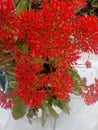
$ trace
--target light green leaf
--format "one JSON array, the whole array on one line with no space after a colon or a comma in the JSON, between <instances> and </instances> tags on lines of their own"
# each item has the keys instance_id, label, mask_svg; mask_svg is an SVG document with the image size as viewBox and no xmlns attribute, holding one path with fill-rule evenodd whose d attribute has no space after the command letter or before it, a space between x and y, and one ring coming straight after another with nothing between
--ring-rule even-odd
<instances>
[{"instance_id":1,"label":"light green leaf","mask_svg":"<svg viewBox=\"0 0 98 130\"><path fill-rule=\"evenodd\" d=\"M15 89L17 88L17 85L15 81L10 81L9 83L9 87Z\"/></svg>"},{"instance_id":2,"label":"light green leaf","mask_svg":"<svg viewBox=\"0 0 98 130\"><path fill-rule=\"evenodd\" d=\"M41 123L43 127L44 126L47 120L47 115L46 111L42 111Z\"/></svg>"},{"instance_id":3,"label":"light green leaf","mask_svg":"<svg viewBox=\"0 0 98 130\"><path fill-rule=\"evenodd\" d=\"M57 106L58 107L67 114L70 114L70 109L68 105L69 104L64 104L62 101L53 99L53 104Z\"/></svg>"},{"instance_id":4,"label":"light green leaf","mask_svg":"<svg viewBox=\"0 0 98 130\"><path fill-rule=\"evenodd\" d=\"M57 118L59 117L57 113L52 107L51 105L47 103L44 103L41 105L42 113L41 123L43 127L45 123L46 123L48 115L50 114L52 117Z\"/></svg>"},{"instance_id":5,"label":"light green leaf","mask_svg":"<svg viewBox=\"0 0 98 130\"><path fill-rule=\"evenodd\" d=\"M17 8L17 14L19 14L24 11L26 10L26 8L25 1L23 0L21 0L18 5Z\"/></svg>"},{"instance_id":6,"label":"light green leaf","mask_svg":"<svg viewBox=\"0 0 98 130\"><path fill-rule=\"evenodd\" d=\"M42 112L41 123L43 127L45 123L46 123L48 115L47 107L46 103L43 103L41 106Z\"/></svg>"},{"instance_id":7,"label":"light green leaf","mask_svg":"<svg viewBox=\"0 0 98 130\"><path fill-rule=\"evenodd\" d=\"M42 58L37 58L35 62L35 64L40 63L45 63L45 60Z\"/></svg>"},{"instance_id":8,"label":"light green leaf","mask_svg":"<svg viewBox=\"0 0 98 130\"><path fill-rule=\"evenodd\" d=\"M81 95L82 91L82 86L75 86L74 91L73 89L73 94L78 95L76 96Z\"/></svg>"},{"instance_id":9,"label":"light green leaf","mask_svg":"<svg viewBox=\"0 0 98 130\"><path fill-rule=\"evenodd\" d=\"M64 104L64 108L62 109L66 114L70 114L70 108L68 104Z\"/></svg>"}]
</instances>

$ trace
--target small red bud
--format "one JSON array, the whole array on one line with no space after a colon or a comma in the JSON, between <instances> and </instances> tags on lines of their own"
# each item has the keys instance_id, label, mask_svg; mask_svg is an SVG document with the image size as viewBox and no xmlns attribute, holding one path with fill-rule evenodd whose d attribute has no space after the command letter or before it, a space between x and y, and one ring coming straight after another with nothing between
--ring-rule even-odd
<instances>
[{"instance_id":1,"label":"small red bud","mask_svg":"<svg viewBox=\"0 0 98 130\"><path fill-rule=\"evenodd\" d=\"M91 68L92 67L92 63L90 61L86 61L85 64L87 68Z\"/></svg>"}]
</instances>

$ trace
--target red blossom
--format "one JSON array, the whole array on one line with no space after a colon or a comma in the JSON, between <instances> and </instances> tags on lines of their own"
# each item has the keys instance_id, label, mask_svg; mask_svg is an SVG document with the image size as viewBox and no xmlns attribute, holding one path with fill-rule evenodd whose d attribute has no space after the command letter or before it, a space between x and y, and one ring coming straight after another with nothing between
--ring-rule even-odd
<instances>
[{"instance_id":1,"label":"red blossom","mask_svg":"<svg viewBox=\"0 0 98 130\"><path fill-rule=\"evenodd\" d=\"M95 54L98 54L98 47L96 47L94 51Z\"/></svg>"},{"instance_id":2,"label":"red blossom","mask_svg":"<svg viewBox=\"0 0 98 130\"><path fill-rule=\"evenodd\" d=\"M13 94L9 93L11 94L7 94L0 90L0 106L5 109L12 109L12 108L15 103L15 101L13 101L13 98L12 100L14 93Z\"/></svg>"},{"instance_id":3,"label":"red blossom","mask_svg":"<svg viewBox=\"0 0 98 130\"><path fill-rule=\"evenodd\" d=\"M95 52L97 47L98 49L98 18L97 18L94 16L81 16L83 17L78 17L75 22L74 25L75 29L74 27L74 43L81 48L82 51L89 52L94 52L95 49Z\"/></svg>"},{"instance_id":4,"label":"red blossom","mask_svg":"<svg viewBox=\"0 0 98 130\"><path fill-rule=\"evenodd\" d=\"M43 10L41 10L36 13L34 10L30 11L23 12L20 17L20 21L19 36L18 36L20 40L24 42L29 46L30 50L31 53L34 54L39 57L42 56L45 58L56 58L59 56L60 56L71 64L79 58L78 53L78 49L69 41L71 41L70 36L73 32L73 28L71 24L71 22L74 18L75 16L75 12L73 4L70 2L65 3L55 0L49 3L47 2L43 2L42 6ZM21 23L25 22L24 23L24 24ZM70 60L69 58L70 56ZM72 56L72 60L71 58Z\"/></svg>"},{"instance_id":5,"label":"red blossom","mask_svg":"<svg viewBox=\"0 0 98 130\"><path fill-rule=\"evenodd\" d=\"M25 57L21 59L21 62L17 62L17 68L15 69L16 75L16 80L19 87L18 88L16 92L26 105L27 105L32 108L39 108L41 104L45 99L44 99L46 96L44 91L37 91L38 87L38 81L39 83L38 77L41 70L43 68L40 63L36 64L35 65L34 58L30 56L30 57L25 55Z\"/></svg>"},{"instance_id":6,"label":"red blossom","mask_svg":"<svg viewBox=\"0 0 98 130\"><path fill-rule=\"evenodd\" d=\"M42 103L47 100L52 96L53 96L57 99L62 100L65 102L69 101L70 97L69 96L70 93L72 93L73 87L73 81L70 76L65 70L60 68L62 67L58 66L55 71L47 72L49 73L43 73L41 76L40 73L41 71L45 69L44 68L43 64L35 64L33 57L26 56L19 62L17 62L17 68L15 70L16 75L16 79L18 86L18 90L17 88L16 92L26 105L27 105L31 108L39 108Z\"/></svg>"},{"instance_id":7,"label":"red blossom","mask_svg":"<svg viewBox=\"0 0 98 130\"><path fill-rule=\"evenodd\" d=\"M83 8L87 6L87 1L85 0L72 0L73 3L76 10L80 10L78 9Z\"/></svg>"},{"instance_id":8,"label":"red blossom","mask_svg":"<svg viewBox=\"0 0 98 130\"><path fill-rule=\"evenodd\" d=\"M87 68L91 68L92 67L92 63L90 61L86 61L85 64Z\"/></svg>"},{"instance_id":9,"label":"red blossom","mask_svg":"<svg viewBox=\"0 0 98 130\"><path fill-rule=\"evenodd\" d=\"M60 0L58 1L65 2L70 2L71 1L73 4L75 9L78 10L81 8L82 8L86 7L87 3L87 1L86 0Z\"/></svg>"},{"instance_id":10,"label":"red blossom","mask_svg":"<svg viewBox=\"0 0 98 130\"><path fill-rule=\"evenodd\" d=\"M4 52L2 51L6 50L10 52L13 52L15 50L15 46L17 39L17 34L18 28L17 30L18 22L18 18L16 14L16 9L14 8L14 4L13 0L1 0L0 3L0 50L1 48L0 52Z\"/></svg>"},{"instance_id":11,"label":"red blossom","mask_svg":"<svg viewBox=\"0 0 98 130\"><path fill-rule=\"evenodd\" d=\"M85 92L84 91L82 95L86 104L89 105L95 103L98 99L98 79L95 78L95 83L88 86L87 90Z\"/></svg>"}]
</instances>

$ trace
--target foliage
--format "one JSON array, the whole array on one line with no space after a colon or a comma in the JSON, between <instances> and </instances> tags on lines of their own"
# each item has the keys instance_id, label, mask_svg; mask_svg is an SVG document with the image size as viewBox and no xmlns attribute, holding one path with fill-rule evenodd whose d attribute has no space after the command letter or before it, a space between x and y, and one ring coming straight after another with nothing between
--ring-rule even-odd
<instances>
[{"instance_id":1,"label":"foliage","mask_svg":"<svg viewBox=\"0 0 98 130\"><path fill-rule=\"evenodd\" d=\"M85 15L96 15L98 18L98 0L87 0L87 6L86 7L79 10L78 13L78 14Z\"/></svg>"}]
</instances>

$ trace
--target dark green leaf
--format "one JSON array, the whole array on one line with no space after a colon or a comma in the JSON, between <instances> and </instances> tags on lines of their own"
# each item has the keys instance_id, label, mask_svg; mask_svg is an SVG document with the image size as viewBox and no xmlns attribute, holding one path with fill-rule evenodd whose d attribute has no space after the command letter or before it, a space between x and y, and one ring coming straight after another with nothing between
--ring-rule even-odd
<instances>
[{"instance_id":1,"label":"dark green leaf","mask_svg":"<svg viewBox=\"0 0 98 130\"><path fill-rule=\"evenodd\" d=\"M33 118L34 113L33 109L30 109L27 115L28 118Z\"/></svg>"},{"instance_id":2,"label":"dark green leaf","mask_svg":"<svg viewBox=\"0 0 98 130\"><path fill-rule=\"evenodd\" d=\"M14 119L18 119L22 117L26 114L26 108L22 102L20 101L22 100L18 100L16 105L14 107L13 105L12 114Z\"/></svg>"},{"instance_id":3,"label":"dark green leaf","mask_svg":"<svg viewBox=\"0 0 98 130\"><path fill-rule=\"evenodd\" d=\"M53 104L57 106L61 109L65 108L64 107L63 103L61 102L63 101L53 99L52 102L53 100Z\"/></svg>"},{"instance_id":4,"label":"dark green leaf","mask_svg":"<svg viewBox=\"0 0 98 130\"><path fill-rule=\"evenodd\" d=\"M23 51L28 53L28 49L29 49L27 45L21 42L19 42L20 46Z\"/></svg>"},{"instance_id":5,"label":"dark green leaf","mask_svg":"<svg viewBox=\"0 0 98 130\"><path fill-rule=\"evenodd\" d=\"M34 116L38 116L38 109L36 108L37 109L33 109L33 112Z\"/></svg>"}]
</instances>

